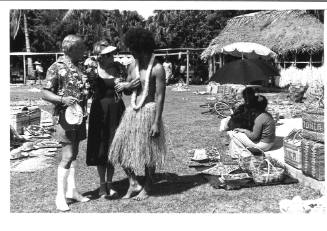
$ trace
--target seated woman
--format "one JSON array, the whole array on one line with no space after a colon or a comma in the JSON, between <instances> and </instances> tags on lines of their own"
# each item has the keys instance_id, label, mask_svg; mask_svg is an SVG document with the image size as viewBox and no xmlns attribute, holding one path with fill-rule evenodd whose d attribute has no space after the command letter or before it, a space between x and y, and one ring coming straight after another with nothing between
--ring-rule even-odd
<instances>
[{"instance_id":1,"label":"seated woman","mask_svg":"<svg viewBox=\"0 0 327 231\"><path fill-rule=\"evenodd\" d=\"M237 143L242 145L247 148L257 148L263 151L267 151L271 149L274 144L275 139L276 135L275 134L276 126L273 117L267 111L266 113L266 108L268 103L265 97L260 95L257 100L258 100L257 104L254 106L255 110L255 114L256 114L252 131L248 130L249 129L237 128L228 132L231 138L231 142L230 147ZM230 150L232 154L236 150L231 150Z\"/></svg>"},{"instance_id":2,"label":"seated woman","mask_svg":"<svg viewBox=\"0 0 327 231\"><path fill-rule=\"evenodd\" d=\"M257 98L255 94L255 90L254 89L250 87L246 87L242 92L243 100L244 98L244 103L239 106L230 117L228 117L222 120L221 123L220 131L225 131L232 130L236 128L242 128L250 130L252 130L254 123L254 115L253 110L254 112L254 106L255 106L257 102Z\"/></svg>"}]
</instances>

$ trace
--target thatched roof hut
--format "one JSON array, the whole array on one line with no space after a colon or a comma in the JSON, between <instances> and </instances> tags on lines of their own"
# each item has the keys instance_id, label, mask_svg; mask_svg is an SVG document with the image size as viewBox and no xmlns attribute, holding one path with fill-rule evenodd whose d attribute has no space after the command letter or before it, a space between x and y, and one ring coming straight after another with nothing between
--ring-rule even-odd
<instances>
[{"instance_id":1,"label":"thatched roof hut","mask_svg":"<svg viewBox=\"0 0 327 231\"><path fill-rule=\"evenodd\" d=\"M207 59L213 55L220 52L222 47L235 42L252 42L261 44L269 48L278 54L283 55L289 53L312 52L312 54L320 52L323 50L323 24L318 19L302 10L270 10L268 11L261 11L249 14L238 16L233 18L228 21L226 26L216 38L212 40L208 48L205 49L201 55L201 59Z\"/></svg>"}]
</instances>

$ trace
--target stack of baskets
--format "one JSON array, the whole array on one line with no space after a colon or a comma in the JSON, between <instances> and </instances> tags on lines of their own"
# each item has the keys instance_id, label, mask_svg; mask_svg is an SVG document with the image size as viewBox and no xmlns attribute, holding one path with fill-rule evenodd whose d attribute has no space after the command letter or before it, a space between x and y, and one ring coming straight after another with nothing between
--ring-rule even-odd
<instances>
[{"instance_id":1,"label":"stack of baskets","mask_svg":"<svg viewBox=\"0 0 327 231\"><path fill-rule=\"evenodd\" d=\"M303 173L312 177L318 180L324 181L325 177L325 171L324 140L324 113L322 108L318 108L315 110L307 110L303 115L303 132L302 134L303 138L301 142L302 158L302 169Z\"/></svg>"},{"instance_id":2,"label":"stack of baskets","mask_svg":"<svg viewBox=\"0 0 327 231\"><path fill-rule=\"evenodd\" d=\"M30 125L40 125L41 115L41 111L39 107L37 106L29 106L27 107L23 107L11 108L11 124L16 131L17 131L19 135L24 134L24 128L25 128Z\"/></svg>"}]
</instances>

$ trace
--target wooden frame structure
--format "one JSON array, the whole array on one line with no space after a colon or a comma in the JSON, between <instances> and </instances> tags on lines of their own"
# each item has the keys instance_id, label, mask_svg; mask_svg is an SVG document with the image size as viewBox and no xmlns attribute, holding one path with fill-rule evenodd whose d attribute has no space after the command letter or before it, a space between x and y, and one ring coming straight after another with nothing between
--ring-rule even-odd
<instances>
[{"instance_id":1,"label":"wooden frame structure","mask_svg":"<svg viewBox=\"0 0 327 231\"><path fill-rule=\"evenodd\" d=\"M202 51L206 48L168 48L166 49L157 49L154 51L156 56L167 56L182 55L186 55L186 84L189 85L190 72L189 67L190 60L189 57L191 52L200 51ZM34 56L51 55L55 55L56 60L57 60L59 55L63 55L63 52L12 52L11 51L10 56L21 56L23 57L24 77L24 84L26 84L27 73L26 72L26 57L29 56ZM116 56L125 56L123 55L119 55L119 54Z\"/></svg>"},{"instance_id":2,"label":"wooden frame structure","mask_svg":"<svg viewBox=\"0 0 327 231\"><path fill-rule=\"evenodd\" d=\"M26 70L26 56L34 56L51 55L55 55L57 61L59 55L63 55L63 52L12 52L11 51L10 56L22 56L23 58L23 62L24 74L23 81L25 85L26 83L26 75L27 77Z\"/></svg>"},{"instance_id":3,"label":"wooden frame structure","mask_svg":"<svg viewBox=\"0 0 327 231\"><path fill-rule=\"evenodd\" d=\"M165 56L182 55L186 55L186 84L189 85L189 64L189 59L190 51L202 51L206 48L169 48L165 49L158 49L154 50L156 56ZM168 53L171 52L173 53Z\"/></svg>"}]
</instances>

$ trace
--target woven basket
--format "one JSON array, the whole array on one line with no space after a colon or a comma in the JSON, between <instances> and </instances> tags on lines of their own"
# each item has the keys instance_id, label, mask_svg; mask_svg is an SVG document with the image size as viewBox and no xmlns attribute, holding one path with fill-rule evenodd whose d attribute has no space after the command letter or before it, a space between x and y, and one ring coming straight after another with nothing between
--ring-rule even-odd
<instances>
[{"instance_id":1,"label":"woven basket","mask_svg":"<svg viewBox=\"0 0 327 231\"><path fill-rule=\"evenodd\" d=\"M271 184L275 183L280 182L284 179L285 174L285 170L284 169L279 167L275 167L268 159L265 159L263 163L257 170L257 171L252 172L253 179L256 184L263 185ZM265 168L263 168L263 164L266 163L267 163L267 167Z\"/></svg>"},{"instance_id":2,"label":"woven basket","mask_svg":"<svg viewBox=\"0 0 327 231\"><path fill-rule=\"evenodd\" d=\"M243 171L252 172L257 170L261 165L264 160L264 156L260 156L250 155L251 156L244 157L240 156L238 162L239 162L239 166Z\"/></svg>"},{"instance_id":3,"label":"woven basket","mask_svg":"<svg viewBox=\"0 0 327 231\"><path fill-rule=\"evenodd\" d=\"M324 116L323 111L324 110L320 109L315 110L317 111L309 110L303 113L302 120L303 118L303 129L304 129L315 132L324 133Z\"/></svg>"},{"instance_id":4,"label":"woven basket","mask_svg":"<svg viewBox=\"0 0 327 231\"><path fill-rule=\"evenodd\" d=\"M275 123L277 124L278 121L280 116L279 112L277 110L270 108L266 111L271 114Z\"/></svg>"},{"instance_id":5,"label":"woven basket","mask_svg":"<svg viewBox=\"0 0 327 231\"><path fill-rule=\"evenodd\" d=\"M289 135L285 137L283 141L284 151L284 157L285 163L286 163L298 169L302 169L302 151L301 146L302 130L294 129L289 133Z\"/></svg>"},{"instance_id":6,"label":"woven basket","mask_svg":"<svg viewBox=\"0 0 327 231\"><path fill-rule=\"evenodd\" d=\"M301 143L302 153L302 169L303 173L314 178L315 179L322 181L324 181L325 177L325 161L324 144L319 143L311 140L306 139L302 139Z\"/></svg>"},{"instance_id":7,"label":"woven basket","mask_svg":"<svg viewBox=\"0 0 327 231\"><path fill-rule=\"evenodd\" d=\"M304 129L302 133L303 138L318 142L323 143L324 143L324 133L316 132Z\"/></svg>"}]
</instances>

